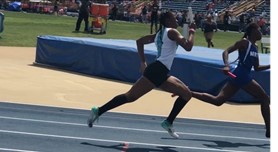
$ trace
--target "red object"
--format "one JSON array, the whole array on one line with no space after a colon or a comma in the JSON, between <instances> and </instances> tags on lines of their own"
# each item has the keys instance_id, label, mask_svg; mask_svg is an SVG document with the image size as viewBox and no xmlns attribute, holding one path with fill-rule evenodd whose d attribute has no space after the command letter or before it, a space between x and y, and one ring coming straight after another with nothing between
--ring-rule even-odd
<instances>
[{"instance_id":1,"label":"red object","mask_svg":"<svg viewBox=\"0 0 278 152\"><path fill-rule=\"evenodd\" d=\"M91 12L93 16L101 16L105 17L109 15L109 6L110 5L106 4L93 3L91 8Z\"/></svg>"},{"instance_id":2,"label":"red object","mask_svg":"<svg viewBox=\"0 0 278 152\"><path fill-rule=\"evenodd\" d=\"M103 5L99 5L99 15L102 16L108 16L109 14L109 5L107 4L101 4Z\"/></svg>"},{"instance_id":3,"label":"red object","mask_svg":"<svg viewBox=\"0 0 278 152\"><path fill-rule=\"evenodd\" d=\"M238 77L232 73L233 72L228 72L228 75L233 78L234 78Z\"/></svg>"},{"instance_id":4,"label":"red object","mask_svg":"<svg viewBox=\"0 0 278 152\"><path fill-rule=\"evenodd\" d=\"M91 9L91 11L92 15L96 16L99 15L99 5L98 5L94 3L93 2Z\"/></svg>"}]
</instances>

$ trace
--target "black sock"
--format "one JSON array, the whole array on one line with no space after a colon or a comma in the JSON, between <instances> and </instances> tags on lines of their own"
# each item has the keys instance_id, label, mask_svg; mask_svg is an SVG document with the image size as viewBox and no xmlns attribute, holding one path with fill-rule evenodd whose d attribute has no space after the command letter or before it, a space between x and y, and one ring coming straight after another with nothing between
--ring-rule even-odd
<instances>
[{"instance_id":1,"label":"black sock","mask_svg":"<svg viewBox=\"0 0 278 152\"><path fill-rule=\"evenodd\" d=\"M169 115L166 120L171 124L172 124L174 120L179 113L181 111L188 101L185 100L180 97L178 97L175 102L170 114Z\"/></svg>"},{"instance_id":2,"label":"black sock","mask_svg":"<svg viewBox=\"0 0 278 152\"><path fill-rule=\"evenodd\" d=\"M101 107L99 107L99 116L108 111L119 106L124 104L128 102L128 101L125 95L124 94L120 94L122 95L119 95L115 97L107 103Z\"/></svg>"}]
</instances>

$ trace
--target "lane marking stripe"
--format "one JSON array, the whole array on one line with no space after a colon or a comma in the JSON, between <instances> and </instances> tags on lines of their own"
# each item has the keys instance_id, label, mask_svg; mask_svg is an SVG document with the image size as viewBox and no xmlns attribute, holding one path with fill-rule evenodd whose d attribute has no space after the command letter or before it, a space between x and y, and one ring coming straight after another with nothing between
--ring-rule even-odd
<instances>
[{"instance_id":1,"label":"lane marking stripe","mask_svg":"<svg viewBox=\"0 0 278 152\"><path fill-rule=\"evenodd\" d=\"M10 104L8 103L12 104L16 104L28 106L38 106L48 108L48 107L51 108L58 108L74 110L76 109L79 110L88 110L88 109L72 107L67 108L60 106L55 106L51 105L51 106L49 105L37 104L32 103L32 104L25 103L12 101L2 101L4 102ZM264 125L264 123L247 122L237 121L220 120L215 119L211 119L195 118L187 117L187 119L198 120L204 120L220 122L227 122L236 123L247 124ZM164 115L153 115L155 114L151 115L142 113L133 113L117 111L114 111L114 113L127 114L136 114L146 116L155 116L164 117ZM32 110L34 109L29 109Z\"/></svg>"},{"instance_id":2,"label":"lane marking stripe","mask_svg":"<svg viewBox=\"0 0 278 152\"><path fill-rule=\"evenodd\" d=\"M51 137L56 138L81 140L98 141L104 142L117 143L125 143L126 141L101 139L93 138L76 137L72 136L64 136L60 135L44 134L37 133L25 132L14 131L6 130L0 130L0 132L5 133L18 134L27 135L36 136ZM173 145L155 144L150 143L132 142L128 142L129 144L140 145L147 146L164 147L169 147L185 149L203 150L206 151L223 152L250 152L248 151L244 151L226 150L219 149L207 148L201 148L197 147L181 146Z\"/></svg>"},{"instance_id":3,"label":"lane marking stripe","mask_svg":"<svg viewBox=\"0 0 278 152\"><path fill-rule=\"evenodd\" d=\"M244 127L242 127L226 125L219 125L207 124L197 123L181 122L177 121L174 123L184 125L188 125L204 126L221 128L225 127L226 128L236 129L255 130L266 130L262 128ZM265 125L260 123L243 122L229 121L208 119L194 118L189 118L189 117L185 119L193 120L206 121L224 122L231 123L242 124ZM88 115L78 113L68 112L63 112L48 110L44 110L44 112L52 113L62 115L60 114L67 115L82 116L86 116ZM41 110L36 110L27 108L21 109L23 108L18 108L2 106L0 104L0 110L1 108L6 109L11 109L15 110L28 111L41 112ZM112 116L101 116L103 117L110 118L114 118L128 120L143 120L147 122L153 122L153 120L142 119L136 118L115 117ZM137 115L150 116L156 116L160 117L162 116L156 115L139 114L135 114ZM112 113L127 114L129 114L134 115L134 113L115 112ZM45 106L37 105L39 106L47 108L53 108L53 107ZM55 108L60 108L58 107L54 107ZM75 110L73 109L68 109L71 110ZM81 109L76 109L79 110L83 110ZM27 106L24 104L23 104L23 105ZM36 104L35 106L37 106ZM27 105L28 107L28 104Z\"/></svg>"},{"instance_id":4,"label":"lane marking stripe","mask_svg":"<svg viewBox=\"0 0 278 152\"><path fill-rule=\"evenodd\" d=\"M4 148L0 148L0 151L6 151L19 152L39 152L37 151L32 151L26 150L14 149Z\"/></svg>"},{"instance_id":5,"label":"lane marking stripe","mask_svg":"<svg viewBox=\"0 0 278 152\"><path fill-rule=\"evenodd\" d=\"M190 133L180 132L176 132L179 134L188 135L197 136L212 137L223 138L228 139L226 138L235 139L247 140L264 141L269 141L269 139L253 138L242 137L228 136L216 135L206 134ZM5 119L18 120L23 121L40 122L45 123L60 124L64 125L81 126L87 126L87 124L74 123L64 122L50 121L42 120L30 119L20 118L10 117L0 116L0 119ZM113 129L124 130L134 131L149 132L162 133L166 133L166 131L153 130L147 129L130 128L124 127L114 127L110 126L94 125L94 127L101 128Z\"/></svg>"}]
</instances>

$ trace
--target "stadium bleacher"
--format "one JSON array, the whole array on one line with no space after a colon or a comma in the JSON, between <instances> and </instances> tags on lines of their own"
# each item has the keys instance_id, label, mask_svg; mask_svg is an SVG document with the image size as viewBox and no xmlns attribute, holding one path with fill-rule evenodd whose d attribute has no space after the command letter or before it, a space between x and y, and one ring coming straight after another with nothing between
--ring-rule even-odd
<instances>
[{"instance_id":1,"label":"stadium bleacher","mask_svg":"<svg viewBox=\"0 0 278 152\"><path fill-rule=\"evenodd\" d=\"M196 0L189 2L184 1L186 0L177 0L173 1L163 1L162 4L161 8L163 9L174 10L178 10L180 11L185 10L189 7L192 7L193 11L193 13L199 12L202 13L206 13L207 11L206 5L209 3L211 3L206 0ZM256 8L256 16L260 16L261 15L264 10L268 16L269 14L270 16L270 3L269 3L266 1L262 1ZM225 9L227 9L234 4L238 3L240 1L238 0L230 0L229 3L215 3L213 7L213 10L217 10L219 12L225 11Z\"/></svg>"},{"instance_id":2,"label":"stadium bleacher","mask_svg":"<svg viewBox=\"0 0 278 152\"><path fill-rule=\"evenodd\" d=\"M221 29L223 16L226 11L230 11L232 16L232 23L229 30L236 31L238 31L239 21L239 16L244 13L245 14L251 14L254 12L251 12L254 7L255 11L255 15L253 21L255 21L262 16L263 16L266 21L267 25L268 26L269 26L270 20L270 4L269 0L235 0L225 1L214 3L210 1L206 0L167 0L162 2L162 4L161 8L164 9L178 11L188 10L186 9L191 6L194 14L196 13L207 14L208 12L212 13L213 12L217 12L218 14L218 18L217 23L219 28ZM211 9L210 10L207 6L212 3Z\"/></svg>"}]
</instances>

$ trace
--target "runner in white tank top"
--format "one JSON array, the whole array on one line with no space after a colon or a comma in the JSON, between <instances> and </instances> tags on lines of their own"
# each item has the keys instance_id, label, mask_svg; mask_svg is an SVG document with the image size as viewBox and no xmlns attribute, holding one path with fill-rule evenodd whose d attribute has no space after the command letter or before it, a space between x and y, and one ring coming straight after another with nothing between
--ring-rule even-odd
<instances>
[{"instance_id":1,"label":"runner in white tank top","mask_svg":"<svg viewBox=\"0 0 278 152\"><path fill-rule=\"evenodd\" d=\"M147 35L137 40L137 48L141 63L141 70L143 74L131 88L130 90L125 93L116 96L111 100L102 106L100 107L93 107L90 114L88 121L88 126L92 127L94 122L104 113L108 111L124 104L132 102L136 100L153 89L158 87L167 92L173 93L179 96L176 100L172 109L167 119L162 122L161 125L169 134L175 138L179 137L177 133L173 129L172 125L174 120L179 113L186 104L191 98L191 92L187 86L181 81L177 78L169 75L169 71L171 67L177 48L177 44L183 47L187 51L191 51L194 41L194 35L196 26L197 25L193 24L189 27L193 28L189 32L189 36L187 41L177 30L178 25L174 16L172 12L161 13L160 20L160 30L157 34ZM145 58L144 49L144 45L155 42L155 40L158 47L158 55L157 60L147 65Z\"/></svg>"},{"instance_id":2,"label":"runner in white tank top","mask_svg":"<svg viewBox=\"0 0 278 152\"><path fill-rule=\"evenodd\" d=\"M169 39L168 35L168 31L172 28L162 28L161 32L156 35L155 42L156 45L158 50L157 59L159 61L162 63L170 70L173 62L173 60L175 56L178 45L177 42L170 39ZM162 32L162 43L159 37L161 36L161 34Z\"/></svg>"}]
</instances>

